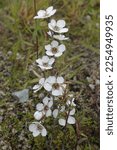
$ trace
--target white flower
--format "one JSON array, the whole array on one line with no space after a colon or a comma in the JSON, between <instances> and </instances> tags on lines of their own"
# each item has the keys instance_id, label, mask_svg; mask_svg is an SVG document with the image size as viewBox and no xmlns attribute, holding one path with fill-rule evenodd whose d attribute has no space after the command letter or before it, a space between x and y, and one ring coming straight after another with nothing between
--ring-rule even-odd
<instances>
[{"instance_id":1,"label":"white flower","mask_svg":"<svg viewBox=\"0 0 117 150\"><path fill-rule=\"evenodd\" d=\"M45 115L47 117L51 116L52 115L52 111L51 108L53 105L53 98L51 97L52 98L46 97L43 99L43 103L38 103L36 106L37 111L36 111L34 115L35 119L39 120Z\"/></svg>"},{"instance_id":2,"label":"white flower","mask_svg":"<svg viewBox=\"0 0 117 150\"><path fill-rule=\"evenodd\" d=\"M69 112L66 113L68 114L67 118L61 118L59 119L59 123L61 126L65 126L67 124L65 123L71 124L75 124L76 120L75 119L72 115L76 114L75 113L75 108L74 108Z\"/></svg>"},{"instance_id":3,"label":"white flower","mask_svg":"<svg viewBox=\"0 0 117 150\"><path fill-rule=\"evenodd\" d=\"M65 37L65 35L59 34L58 35L53 33L52 31L48 31L47 33L50 37L54 37L53 38L61 41L65 40L69 40L69 37Z\"/></svg>"},{"instance_id":4,"label":"white flower","mask_svg":"<svg viewBox=\"0 0 117 150\"><path fill-rule=\"evenodd\" d=\"M51 31L48 31L47 33L51 38L53 35Z\"/></svg>"},{"instance_id":5,"label":"white flower","mask_svg":"<svg viewBox=\"0 0 117 150\"><path fill-rule=\"evenodd\" d=\"M56 118L57 118L59 111L60 110L56 109L53 111L53 117Z\"/></svg>"},{"instance_id":6,"label":"white flower","mask_svg":"<svg viewBox=\"0 0 117 150\"><path fill-rule=\"evenodd\" d=\"M60 96L63 95L64 91L65 87L66 89L66 84L64 84L64 78L62 77L57 77L57 78L54 76L50 76L45 80L44 87L45 89L50 92L51 90L52 94L52 95L56 96Z\"/></svg>"},{"instance_id":7,"label":"white flower","mask_svg":"<svg viewBox=\"0 0 117 150\"><path fill-rule=\"evenodd\" d=\"M40 79L38 84L34 85L33 89L35 93L36 92L38 91L43 87L45 79L45 78L42 78Z\"/></svg>"},{"instance_id":8,"label":"white flower","mask_svg":"<svg viewBox=\"0 0 117 150\"><path fill-rule=\"evenodd\" d=\"M47 56L48 55L49 56L53 56L57 57L61 56L66 49L66 48L64 44L58 45L60 44L56 41L54 40L51 42L52 43L45 46Z\"/></svg>"},{"instance_id":9,"label":"white flower","mask_svg":"<svg viewBox=\"0 0 117 150\"><path fill-rule=\"evenodd\" d=\"M36 137L41 134L42 136L46 136L47 135L47 131L43 125L42 125L38 122L33 122L33 123L29 125L29 131L31 131L32 132L34 137Z\"/></svg>"},{"instance_id":10,"label":"white flower","mask_svg":"<svg viewBox=\"0 0 117 150\"><path fill-rule=\"evenodd\" d=\"M64 20L60 20L56 21L57 20L52 19L50 23L48 25L49 29L57 33L64 33L68 32L68 28L65 28L66 22Z\"/></svg>"},{"instance_id":11,"label":"white flower","mask_svg":"<svg viewBox=\"0 0 117 150\"><path fill-rule=\"evenodd\" d=\"M37 120L40 120L43 116L44 115L43 112L36 111L34 114L34 118Z\"/></svg>"},{"instance_id":12,"label":"white flower","mask_svg":"<svg viewBox=\"0 0 117 150\"><path fill-rule=\"evenodd\" d=\"M46 10L40 10L37 12L37 16L34 17L34 19L38 19L47 18L55 14L56 13L56 9L53 9L53 6L48 7Z\"/></svg>"},{"instance_id":13,"label":"white flower","mask_svg":"<svg viewBox=\"0 0 117 150\"><path fill-rule=\"evenodd\" d=\"M53 112L53 117L56 118L57 118L57 117L59 113L60 112L64 112L65 110L65 106L58 106L58 109L55 109Z\"/></svg>"},{"instance_id":14,"label":"white flower","mask_svg":"<svg viewBox=\"0 0 117 150\"><path fill-rule=\"evenodd\" d=\"M69 105L73 106L77 106L76 105L74 102L75 98L70 99L72 100L67 100L66 104L69 106Z\"/></svg>"},{"instance_id":15,"label":"white flower","mask_svg":"<svg viewBox=\"0 0 117 150\"><path fill-rule=\"evenodd\" d=\"M52 69L52 65L55 61L55 59L54 58L50 58L47 56L43 56L41 60L40 58L35 61L37 62L39 67L43 70L45 70Z\"/></svg>"},{"instance_id":16,"label":"white flower","mask_svg":"<svg viewBox=\"0 0 117 150\"><path fill-rule=\"evenodd\" d=\"M66 37L64 37L66 36L61 34L59 35L53 35L54 38L60 40L60 41L64 40L68 40L70 38Z\"/></svg>"}]
</instances>

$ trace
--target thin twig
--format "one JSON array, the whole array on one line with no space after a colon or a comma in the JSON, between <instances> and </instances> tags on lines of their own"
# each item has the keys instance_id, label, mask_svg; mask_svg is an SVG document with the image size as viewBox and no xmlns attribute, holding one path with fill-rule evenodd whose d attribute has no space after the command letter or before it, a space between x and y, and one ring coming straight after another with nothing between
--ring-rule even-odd
<instances>
[{"instance_id":1,"label":"thin twig","mask_svg":"<svg viewBox=\"0 0 117 150\"><path fill-rule=\"evenodd\" d=\"M66 122L64 128L66 129L68 119L70 112L70 108L67 115Z\"/></svg>"},{"instance_id":2,"label":"thin twig","mask_svg":"<svg viewBox=\"0 0 117 150\"><path fill-rule=\"evenodd\" d=\"M38 57L38 51L39 47L38 40L37 27L37 22L35 18L35 20L36 32L36 43L35 47L37 54L37 59ZM36 0L34 0L34 11L35 15L34 13L35 16L37 12L36 5Z\"/></svg>"}]
</instances>

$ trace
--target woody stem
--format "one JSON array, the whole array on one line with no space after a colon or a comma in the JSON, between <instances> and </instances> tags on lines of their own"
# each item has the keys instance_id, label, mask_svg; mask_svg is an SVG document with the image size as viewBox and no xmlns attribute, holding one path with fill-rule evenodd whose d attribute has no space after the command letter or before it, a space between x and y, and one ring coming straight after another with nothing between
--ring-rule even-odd
<instances>
[{"instance_id":1,"label":"woody stem","mask_svg":"<svg viewBox=\"0 0 117 150\"><path fill-rule=\"evenodd\" d=\"M39 47L38 40L37 27L37 22L35 18L35 22L36 32L36 42L35 47L37 55L37 59L38 57L38 51ZM37 12L36 7L36 0L34 0L34 10L35 16Z\"/></svg>"}]
</instances>

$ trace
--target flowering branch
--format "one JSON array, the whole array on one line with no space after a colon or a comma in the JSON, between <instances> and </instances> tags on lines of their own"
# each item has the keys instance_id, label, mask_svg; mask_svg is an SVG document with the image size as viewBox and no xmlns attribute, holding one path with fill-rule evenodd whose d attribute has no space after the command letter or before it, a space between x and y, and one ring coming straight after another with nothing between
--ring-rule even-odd
<instances>
[{"instance_id":1,"label":"flowering branch","mask_svg":"<svg viewBox=\"0 0 117 150\"><path fill-rule=\"evenodd\" d=\"M29 126L29 130L33 133L34 138L40 134L43 136L47 136L47 131L43 125L42 124L46 118L47 117L53 116L54 118L58 118L58 121L59 125L66 127L68 123L69 124L75 124L76 120L73 116L75 113L75 105L73 96L70 96L68 91L66 90L67 88L66 82L62 76L56 75L53 76L53 66L56 61L59 57L63 55L66 50L66 46L63 44L61 44L61 40L62 41L70 39L63 34L68 32L68 28L66 27L66 23L64 20L60 20L56 21L57 20L53 19L48 23L49 32L47 32L48 34L52 39L51 43L47 45L44 46L46 55L42 56L42 58L38 58L36 61L37 65L42 71L43 72L50 70L51 71L46 74L44 72L44 77L40 78L38 84L37 84L33 87L34 93L38 92L40 89L44 89L44 93L48 93L48 96L42 98L42 102L39 102L36 106L36 112L34 113L34 117L37 121L38 122L34 122ZM52 5L45 10L42 10L38 11L36 16L34 17L35 21L37 19L47 19L52 16L56 13L56 9L54 9ZM35 11L36 9L36 1L34 0ZM51 74L48 78L48 73L52 73ZM37 42L37 49L38 47L38 40Z\"/></svg>"}]
</instances>

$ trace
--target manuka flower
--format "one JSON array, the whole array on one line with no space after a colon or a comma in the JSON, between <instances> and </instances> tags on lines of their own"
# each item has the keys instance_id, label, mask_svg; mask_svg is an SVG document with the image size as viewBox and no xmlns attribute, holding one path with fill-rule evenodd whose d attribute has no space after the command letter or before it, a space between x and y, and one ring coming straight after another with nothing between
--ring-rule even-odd
<instances>
[{"instance_id":1,"label":"manuka flower","mask_svg":"<svg viewBox=\"0 0 117 150\"><path fill-rule=\"evenodd\" d=\"M29 125L29 131L31 131L32 132L34 137L36 137L41 134L42 136L46 136L47 135L47 131L43 125L42 125L38 122L33 122L33 123Z\"/></svg>"},{"instance_id":2,"label":"manuka flower","mask_svg":"<svg viewBox=\"0 0 117 150\"><path fill-rule=\"evenodd\" d=\"M57 118L57 117L59 113L60 112L64 112L65 110L65 106L58 106L58 109L54 109L53 113L53 117L56 118Z\"/></svg>"},{"instance_id":3,"label":"manuka flower","mask_svg":"<svg viewBox=\"0 0 117 150\"><path fill-rule=\"evenodd\" d=\"M65 45L64 44L60 44L60 46L58 42L54 40L54 41L51 42L51 44L45 46L47 56L48 55L49 56L53 56L57 57L61 56L66 49Z\"/></svg>"},{"instance_id":4,"label":"manuka flower","mask_svg":"<svg viewBox=\"0 0 117 150\"><path fill-rule=\"evenodd\" d=\"M50 76L45 80L44 87L47 91L52 92L52 95L56 96L60 96L63 95L64 91L66 87L66 84L64 84L64 79L65 78L61 77Z\"/></svg>"},{"instance_id":5,"label":"manuka flower","mask_svg":"<svg viewBox=\"0 0 117 150\"><path fill-rule=\"evenodd\" d=\"M38 91L42 88L44 84L45 78L42 78L40 79L38 84L34 85L33 89L34 91L34 93Z\"/></svg>"},{"instance_id":6,"label":"manuka flower","mask_svg":"<svg viewBox=\"0 0 117 150\"><path fill-rule=\"evenodd\" d=\"M75 113L75 108L74 108L69 112L67 112L67 115L69 115L65 118L61 118L59 119L59 123L61 126L65 126L67 124L65 123L71 124L75 124L76 120L75 119L72 115L76 114ZM66 120L67 118L67 122Z\"/></svg>"},{"instance_id":7,"label":"manuka flower","mask_svg":"<svg viewBox=\"0 0 117 150\"><path fill-rule=\"evenodd\" d=\"M47 56L43 56L42 59L40 58L36 60L37 63L39 67L43 70L47 70L52 69L52 65L55 61L55 59L54 58L50 58Z\"/></svg>"},{"instance_id":8,"label":"manuka flower","mask_svg":"<svg viewBox=\"0 0 117 150\"><path fill-rule=\"evenodd\" d=\"M54 38L55 39L60 41L69 40L69 37L66 37L66 36L62 34L58 34L58 35L53 33L52 31L48 31L47 33L49 36Z\"/></svg>"},{"instance_id":9,"label":"manuka flower","mask_svg":"<svg viewBox=\"0 0 117 150\"><path fill-rule=\"evenodd\" d=\"M36 120L40 120L44 115L47 117L51 116L52 115L52 111L51 108L53 105L53 100L51 96L51 98L47 97L46 96L43 100L43 103L38 103L36 106L37 111L34 113L34 116Z\"/></svg>"},{"instance_id":10,"label":"manuka flower","mask_svg":"<svg viewBox=\"0 0 117 150\"><path fill-rule=\"evenodd\" d=\"M66 104L69 106L76 106L75 101L74 103L75 98L70 99L72 100L67 100Z\"/></svg>"},{"instance_id":11,"label":"manuka flower","mask_svg":"<svg viewBox=\"0 0 117 150\"><path fill-rule=\"evenodd\" d=\"M53 6L48 7L46 10L40 10L37 12L37 16L34 17L34 19L40 19L47 18L55 14L56 13L56 9L53 9Z\"/></svg>"},{"instance_id":12,"label":"manuka flower","mask_svg":"<svg viewBox=\"0 0 117 150\"><path fill-rule=\"evenodd\" d=\"M65 28L66 24L67 23L63 20L59 20L57 21L53 19L52 19L50 23L48 25L49 29L57 33L61 33L59 34L68 32L68 28Z\"/></svg>"},{"instance_id":13,"label":"manuka flower","mask_svg":"<svg viewBox=\"0 0 117 150\"><path fill-rule=\"evenodd\" d=\"M64 37L66 36L61 34L59 35L53 35L53 39L54 38L61 41L68 40L70 39L68 37Z\"/></svg>"}]
</instances>

